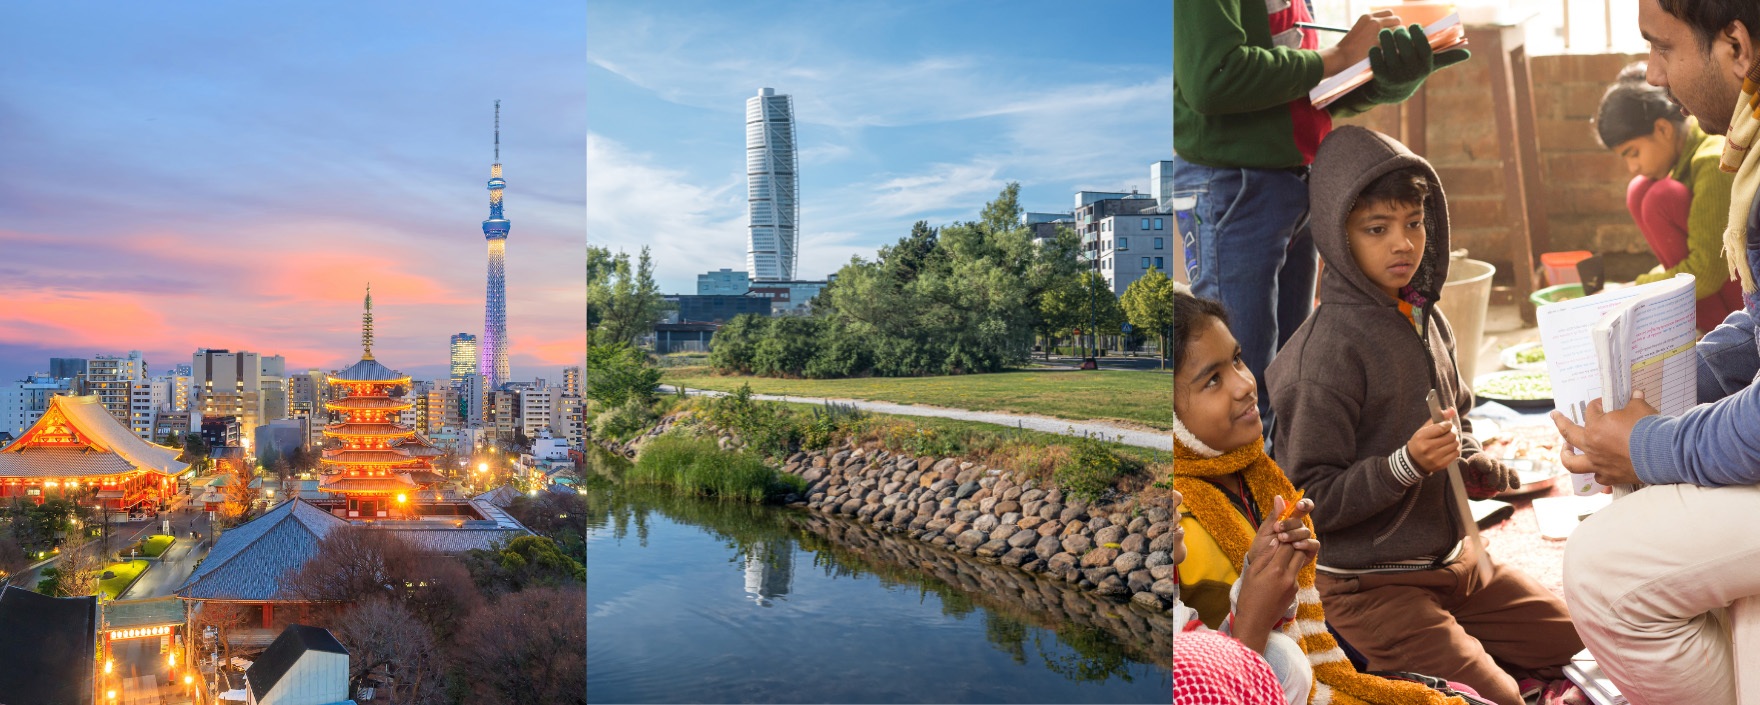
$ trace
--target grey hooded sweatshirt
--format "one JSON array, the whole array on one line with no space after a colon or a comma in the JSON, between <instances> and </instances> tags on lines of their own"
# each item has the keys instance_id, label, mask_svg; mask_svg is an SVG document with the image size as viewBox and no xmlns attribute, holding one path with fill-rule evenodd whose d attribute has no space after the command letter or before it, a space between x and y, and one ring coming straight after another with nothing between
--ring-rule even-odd
<instances>
[{"instance_id":1,"label":"grey hooded sweatshirt","mask_svg":"<svg viewBox=\"0 0 1760 705\"><path fill-rule=\"evenodd\" d=\"M1464 473L1486 473L1496 462L1482 453L1464 417L1473 405L1473 395L1456 370L1452 329L1435 306L1449 267L1449 229L1445 195L1433 167L1392 138L1357 126L1336 128L1319 147L1310 180L1312 237L1325 264L1318 308L1294 333L1266 371L1276 423L1273 447L1278 465L1317 504L1312 517L1322 545L1318 561L1322 567L1352 570L1410 570L1437 566L1457 547L1464 534L1444 471L1427 475L1402 467L1404 445L1430 417L1425 397L1434 387L1446 408L1452 403L1461 419ZM1426 201L1427 242L1409 289L1403 292L1423 333L1401 311L1396 300L1375 285L1354 263L1345 226L1358 194L1383 173L1416 166L1430 179L1431 192Z\"/></svg>"}]
</instances>

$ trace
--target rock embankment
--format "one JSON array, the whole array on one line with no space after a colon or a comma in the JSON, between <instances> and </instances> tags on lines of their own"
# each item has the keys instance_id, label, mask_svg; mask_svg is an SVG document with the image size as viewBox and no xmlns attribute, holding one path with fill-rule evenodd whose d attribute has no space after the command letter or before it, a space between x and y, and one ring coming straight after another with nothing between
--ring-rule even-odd
<instances>
[{"instance_id":1,"label":"rock embankment","mask_svg":"<svg viewBox=\"0 0 1760 705\"><path fill-rule=\"evenodd\" d=\"M1019 479L1011 472L956 458L900 454L851 442L835 448L792 453L780 469L807 481L805 493L784 498L790 506L852 518L880 530L905 535L923 543L1012 568L1066 582L1098 595L1132 601L1143 607L1166 611L1176 590L1172 557L1176 516L1165 500L1143 501L1133 498L1102 504L1066 497L1056 487L1040 487L1035 479ZM651 430L626 444L604 444L608 452L633 458L645 442L669 430L681 417L667 416ZM722 449L738 448L741 440L723 432L717 438Z\"/></svg>"},{"instance_id":2,"label":"rock embankment","mask_svg":"<svg viewBox=\"0 0 1760 705\"><path fill-rule=\"evenodd\" d=\"M1019 481L1008 471L954 458L914 457L873 449L847 446L840 449L794 453L781 470L802 477L809 484L804 496L791 504L846 517L935 546L1013 568L1059 579L1100 595L1130 600L1155 609L1169 609L1175 589L1172 560L1174 516L1170 507L1128 500L1103 506L1065 497L1059 489L1038 487L1034 479Z\"/></svg>"}]
</instances>

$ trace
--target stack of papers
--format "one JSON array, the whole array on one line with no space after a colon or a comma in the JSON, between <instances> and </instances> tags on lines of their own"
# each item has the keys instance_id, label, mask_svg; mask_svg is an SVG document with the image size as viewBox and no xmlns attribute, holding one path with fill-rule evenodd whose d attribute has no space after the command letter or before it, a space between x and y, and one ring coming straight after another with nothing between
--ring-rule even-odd
<instances>
[{"instance_id":1,"label":"stack of papers","mask_svg":"<svg viewBox=\"0 0 1760 705\"><path fill-rule=\"evenodd\" d=\"M1324 80L1310 91L1310 102L1317 108L1324 108L1355 89L1367 84L1373 76L1369 60L1365 59ZM1438 52L1465 46L1467 41L1458 11L1454 12L1424 28L1432 50Z\"/></svg>"},{"instance_id":2,"label":"stack of papers","mask_svg":"<svg viewBox=\"0 0 1760 705\"><path fill-rule=\"evenodd\" d=\"M1581 688L1595 705L1627 705L1628 701L1620 692L1613 682L1603 674L1594 657L1585 649L1574 657L1571 663L1563 667L1566 677Z\"/></svg>"}]
</instances>

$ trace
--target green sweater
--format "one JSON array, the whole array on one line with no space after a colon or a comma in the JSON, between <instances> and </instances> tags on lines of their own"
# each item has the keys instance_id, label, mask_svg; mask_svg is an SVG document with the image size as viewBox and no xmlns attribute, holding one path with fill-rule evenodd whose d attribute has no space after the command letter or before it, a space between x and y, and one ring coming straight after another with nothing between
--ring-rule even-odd
<instances>
[{"instance_id":1,"label":"green sweater","mask_svg":"<svg viewBox=\"0 0 1760 705\"><path fill-rule=\"evenodd\" d=\"M1710 297L1721 289L1729 278L1728 264L1723 252L1722 236L1728 221L1734 174L1722 171L1719 164L1725 143L1725 137L1707 135L1691 117L1685 124L1685 134L1679 160L1669 176L1688 187L1692 194L1687 224L1688 238L1688 256L1673 268L1640 276L1636 283L1642 284L1672 277L1678 273L1689 273L1696 277L1696 298Z\"/></svg>"},{"instance_id":2,"label":"green sweater","mask_svg":"<svg viewBox=\"0 0 1760 705\"><path fill-rule=\"evenodd\" d=\"M1290 102L1300 100L1306 109L1306 96L1323 78L1322 60L1319 51L1278 47L1273 42L1264 0L1174 0L1174 105L1175 153L1193 163L1226 168L1289 168L1303 165L1310 159L1297 146ZM1359 89L1328 107L1332 116L1349 116L1372 108Z\"/></svg>"}]
</instances>

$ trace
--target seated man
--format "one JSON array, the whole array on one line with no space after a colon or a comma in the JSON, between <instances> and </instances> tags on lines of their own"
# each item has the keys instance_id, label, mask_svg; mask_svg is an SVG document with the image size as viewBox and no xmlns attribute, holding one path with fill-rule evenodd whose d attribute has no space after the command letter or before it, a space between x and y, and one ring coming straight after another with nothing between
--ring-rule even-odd
<instances>
[{"instance_id":1,"label":"seated man","mask_svg":"<svg viewBox=\"0 0 1760 705\"><path fill-rule=\"evenodd\" d=\"M1744 91L1744 76L1755 76L1760 26L1760 4L1641 0L1639 23L1652 48L1648 80L1671 91L1708 133L1730 136L1724 166L1739 167L1732 193L1732 223L1744 226L1728 255L1738 266L1746 304L1697 344L1699 406L1676 418L1661 417L1639 398L1612 414L1592 403L1584 427L1553 415L1566 441L1584 455L1565 454L1564 464L1573 472L1593 472L1604 485L1644 483L1650 486L1619 499L1583 523L1570 538L1565 557L1565 592L1577 629L1603 669L1632 703L1736 703L1736 673L1760 671L1760 664L1736 665L1722 611L1735 600L1760 595L1760 536L1743 530L1760 504L1760 389L1754 383L1760 360L1755 334L1756 295L1752 271L1760 261L1760 214L1753 209L1760 180L1760 158L1747 148L1760 133L1753 93Z\"/></svg>"}]
</instances>

